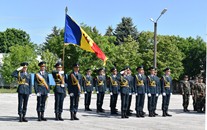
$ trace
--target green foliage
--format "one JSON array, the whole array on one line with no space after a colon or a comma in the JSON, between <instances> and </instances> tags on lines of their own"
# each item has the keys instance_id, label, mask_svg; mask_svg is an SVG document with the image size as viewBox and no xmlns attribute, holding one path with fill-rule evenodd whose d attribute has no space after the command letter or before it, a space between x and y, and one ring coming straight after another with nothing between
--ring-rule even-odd
<instances>
[{"instance_id":1,"label":"green foliage","mask_svg":"<svg viewBox=\"0 0 207 130\"><path fill-rule=\"evenodd\" d=\"M29 33L28 35L25 31L17 29L11 28L12 29L8 28L6 31L2 32L0 32L0 52L2 53L6 53L10 52L9 48L12 46L17 45L22 45L20 46L28 45L32 47L33 47L33 43L31 41L30 43L30 38Z\"/></svg>"},{"instance_id":2,"label":"green foliage","mask_svg":"<svg viewBox=\"0 0 207 130\"><path fill-rule=\"evenodd\" d=\"M30 72L35 72L37 70L38 66L37 67L38 61L36 59L37 56L33 48L28 45L23 46L17 45L13 45L15 46L10 47L9 52L10 50L10 53L5 55L3 59L3 63L4 63L1 70L1 73L4 78L6 82L6 83L10 84L14 79L11 76L12 72L18 68L19 66L20 68L20 63L24 62L28 62L29 63L28 70Z\"/></svg>"}]
</instances>

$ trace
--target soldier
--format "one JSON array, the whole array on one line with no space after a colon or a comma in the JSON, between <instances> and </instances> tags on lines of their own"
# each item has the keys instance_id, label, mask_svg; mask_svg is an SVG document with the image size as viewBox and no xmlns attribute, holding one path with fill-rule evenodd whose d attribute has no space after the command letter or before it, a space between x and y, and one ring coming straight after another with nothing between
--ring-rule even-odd
<instances>
[{"instance_id":1,"label":"soldier","mask_svg":"<svg viewBox=\"0 0 207 130\"><path fill-rule=\"evenodd\" d=\"M121 74L122 75L120 81L121 79L120 83L120 87L121 99L121 118L129 118L127 115L128 106L129 100L129 95L130 91L129 84L129 78L127 76L127 71L128 70L124 69L120 72Z\"/></svg>"},{"instance_id":2,"label":"soldier","mask_svg":"<svg viewBox=\"0 0 207 130\"><path fill-rule=\"evenodd\" d=\"M149 67L150 73L150 74L147 78L147 87L148 101L148 105L149 117L155 117L155 106L156 104L155 105L156 98L155 100L156 96L158 96L157 82L157 78L155 76L155 69L156 68L152 67L150 69Z\"/></svg>"},{"instance_id":3,"label":"soldier","mask_svg":"<svg viewBox=\"0 0 207 130\"><path fill-rule=\"evenodd\" d=\"M56 84L54 89L55 101L55 120L56 120L59 121L57 120L63 121L62 114L63 109L63 105L64 99L66 95L66 93L65 86L66 88L65 80L64 71L62 71L62 64L58 62L58 63L55 64L55 66L56 70L52 71L52 74Z\"/></svg>"},{"instance_id":4,"label":"soldier","mask_svg":"<svg viewBox=\"0 0 207 130\"><path fill-rule=\"evenodd\" d=\"M185 112L189 112L188 107L189 103L189 99L191 91L190 82L188 80L188 75L186 75L185 74L184 79L181 83L180 86L181 84L181 93L183 96L183 109L184 107L183 111Z\"/></svg>"},{"instance_id":5,"label":"soldier","mask_svg":"<svg viewBox=\"0 0 207 130\"><path fill-rule=\"evenodd\" d=\"M114 66L111 70L111 74L112 73L110 77L108 78L110 78L109 83L109 89L110 93L111 97L110 95L110 100L111 114L115 114L116 115L118 114L117 111L116 107L118 94L119 92L120 87L119 86L118 81L117 70Z\"/></svg>"},{"instance_id":6,"label":"soldier","mask_svg":"<svg viewBox=\"0 0 207 130\"><path fill-rule=\"evenodd\" d=\"M79 72L79 63L78 65L77 63L73 65L73 72L72 72L69 74L67 82L68 86L68 92L70 96L70 106L71 120L79 120L76 115L78 110L79 99L81 91L82 81L82 76Z\"/></svg>"},{"instance_id":7,"label":"soldier","mask_svg":"<svg viewBox=\"0 0 207 130\"><path fill-rule=\"evenodd\" d=\"M162 103L163 117L169 116L173 116L169 114L168 113L168 109L170 101L170 97L172 94L172 86L173 88L172 83L172 78L170 76L171 72L170 68L165 68L167 69L164 69L165 74L162 76L161 81L161 85L162 99Z\"/></svg>"},{"instance_id":8,"label":"soldier","mask_svg":"<svg viewBox=\"0 0 207 130\"><path fill-rule=\"evenodd\" d=\"M135 108L136 112L136 116L139 117L144 117L143 109L144 105L145 96L146 90L146 82L142 73L144 73L141 71L145 70L143 68L143 66L138 66L136 70L139 72L137 73L139 74L135 75L135 86L136 102Z\"/></svg>"},{"instance_id":9,"label":"soldier","mask_svg":"<svg viewBox=\"0 0 207 130\"><path fill-rule=\"evenodd\" d=\"M203 82L203 77L199 77L198 83L199 81L197 88L197 112L200 113L204 112L205 110L205 96L206 94L205 93L206 89L205 91L206 87L205 84ZM204 108L204 111L203 110Z\"/></svg>"},{"instance_id":10,"label":"soldier","mask_svg":"<svg viewBox=\"0 0 207 130\"><path fill-rule=\"evenodd\" d=\"M127 71L127 76L129 80L129 91L130 89L129 94L129 99L127 113L128 116L131 116L133 111L131 110L130 109L132 98L132 93L134 93L134 77L132 75L131 68L128 66L125 67L125 68Z\"/></svg>"},{"instance_id":11,"label":"soldier","mask_svg":"<svg viewBox=\"0 0 207 130\"><path fill-rule=\"evenodd\" d=\"M12 76L16 78L17 78L18 82L18 86L17 90L18 94L18 108L19 122L28 122L28 121L25 117L27 109L27 105L29 97L29 96L32 92L32 89L31 76L27 71L28 63L24 62L19 65L22 67L20 67L12 73Z\"/></svg>"},{"instance_id":12,"label":"soldier","mask_svg":"<svg viewBox=\"0 0 207 130\"><path fill-rule=\"evenodd\" d=\"M96 78L96 85L97 99L97 113L102 112L104 113L105 111L102 107L105 93L106 89L106 79L105 77L103 68L100 68L98 71L99 74Z\"/></svg>"},{"instance_id":13,"label":"soldier","mask_svg":"<svg viewBox=\"0 0 207 130\"><path fill-rule=\"evenodd\" d=\"M46 120L48 119L44 118L45 104L48 96L49 90L50 92L49 83L49 77L47 72L45 71L46 67L46 62L43 61L38 64L39 68L40 66L40 70L39 72L35 74L34 81L34 86L35 92L37 96L37 109L36 107L38 117L38 121L48 121Z\"/></svg>"},{"instance_id":14,"label":"soldier","mask_svg":"<svg viewBox=\"0 0 207 130\"><path fill-rule=\"evenodd\" d=\"M154 111L156 111L157 103L159 96L161 93L161 88L160 79L157 75L157 68L155 68L155 77L156 81L157 93L159 94L156 94L155 101L155 107L153 111L155 116L159 115Z\"/></svg>"},{"instance_id":15,"label":"soldier","mask_svg":"<svg viewBox=\"0 0 207 130\"><path fill-rule=\"evenodd\" d=\"M197 100L196 102L197 98L196 91L197 91L198 81L198 77L195 77L194 81L192 85L192 95L193 103L193 107L194 111L197 111Z\"/></svg>"},{"instance_id":16,"label":"soldier","mask_svg":"<svg viewBox=\"0 0 207 130\"><path fill-rule=\"evenodd\" d=\"M88 68L86 71L87 75L86 73L86 76L83 76L83 88L85 95L85 101L84 99L85 103L84 101L85 105L84 103L85 107L85 111L92 111L89 106L90 106L91 100L91 95L93 91L93 84L94 86L93 81L93 77L91 75L91 69Z\"/></svg>"}]
</instances>

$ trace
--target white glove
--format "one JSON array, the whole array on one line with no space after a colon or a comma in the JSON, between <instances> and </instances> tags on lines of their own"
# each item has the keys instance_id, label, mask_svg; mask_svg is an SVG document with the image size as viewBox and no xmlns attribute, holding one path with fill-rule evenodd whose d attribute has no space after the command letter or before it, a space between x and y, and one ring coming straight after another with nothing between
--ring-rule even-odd
<instances>
[{"instance_id":1,"label":"white glove","mask_svg":"<svg viewBox=\"0 0 207 130\"><path fill-rule=\"evenodd\" d=\"M129 93L129 95L132 95L132 93Z\"/></svg>"},{"instance_id":2,"label":"white glove","mask_svg":"<svg viewBox=\"0 0 207 130\"><path fill-rule=\"evenodd\" d=\"M166 96L166 93L164 91L163 96Z\"/></svg>"},{"instance_id":3,"label":"white glove","mask_svg":"<svg viewBox=\"0 0 207 130\"><path fill-rule=\"evenodd\" d=\"M172 93L169 94L172 95Z\"/></svg>"},{"instance_id":4,"label":"white glove","mask_svg":"<svg viewBox=\"0 0 207 130\"><path fill-rule=\"evenodd\" d=\"M136 97L138 94L139 93L135 93Z\"/></svg>"},{"instance_id":5,"label":"white glove","mask_svg":"<svg viewBox=\"0 0 207 130\"><path fill-rule=\"evenodd\" d=\"M85 91L84 93L86 94L88 92Z\"/></svg>"},{"instance_id":6,"label":"white glove","mask_svg":"<svg viewBox=\"0 0 207 130\"><path fill-rule=\"evenodd\" d=\"M113 95L112 91L111 93L110 91L110 95Z\"/></svg>"},{"instance_id":7,"label":"white glove","mask_svg":"<svg viewBox=\"0 0 207 130\"><path fill-rule=\"evenodd\" d=\"M36 94L38 97L42 95L39 93Z\"/></svg>"},{"instance_id":8,"label":"white glove","mask_svg":"<svg viewBox=\"0 0 207 130\"><path fill-rule=\"evenodd\" d=\"M16 70L19 71L23 69L22 65L21 67L20 67Z\"/></svg>"},{"instance_id":9,"label":"white glove","mask_svg":"<svg viewBox=\"0 0 207 130\"><path fill-rule=\"evenodd\" d=\"M156 94L156 97L158 97L158 94Z\"/></svg>"},{"instance_id":10,"label":"white glove","mask_svg":"<svg viewBox=\"0 0 207 130\"><path fill-rule=\"evenodd\" d=\"M48 93L47 96L48 98L50 95L50 93Z\"/></svg>"},{"instance_id":11,"label":"white glove","mask_svg":"<svg viewBox=\"0 0 207 130\"><path fill-rule=\"evenodd\" d=\"M136 93L134 92L131 94L134 95Z\"/></svg>"},{"instance_id":12,"label":"white glove","mask_svg":"<svg viewBox=\"0 0 207 130\"><path fill-rule=\"evenodd\" d=\"M65 87L64 84L61 84L61 87Z\"/></svg>"},{"instance_id":13,"label":"white glove","mask_svg":"<svg viewBox=\"0 0 207 130\"><path fill-rule=\"evenodd\" d=\"M148 97L151 97L151 93L148 93Z\"/></svg>"},{"instance_id":14,"label":"white glove","mask_svg":"<svg viewBox=\"0 0 207 130\"><path fill-rule=\"evenodd\" d=\"M74 96L74 93L72 93L68 94L72 97Z\"/></svg>"},{"instance_id":15,"label":"white glove","mask_svg":"<svg viewBox=\"0 0 207 130\"><path fill-rule=\"evenodd\" d=\"M100 91L95 92L98 94L99 92Z\"/></svg>"},{"instance_id":16,"label":"white glove","mask_svg":"<svg viewBox=\"0 0 207 130\"><path fill-rule=\"evenodd\" d=\"M59 71L59 74L64 74L64 71Z\"/></svg>"}]
</instances>

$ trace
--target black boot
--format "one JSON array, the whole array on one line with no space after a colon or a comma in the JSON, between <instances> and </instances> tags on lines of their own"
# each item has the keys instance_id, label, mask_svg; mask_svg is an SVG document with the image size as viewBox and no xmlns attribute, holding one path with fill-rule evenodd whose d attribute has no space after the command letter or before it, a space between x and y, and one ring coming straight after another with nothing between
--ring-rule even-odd
<instances>
[{"instance_id":1,"label":"black boot","mask_svg":"<svg viewBox=\"0 0 207 130\"><path fill-rule=\"evenodd\" d=\"M153 115L151 111L149 111L149 117L153 117Z\"/></svg>"},{"instance_id":2,"label":"black boot","mask_svg":"<svg viewBox=\"0 0 207 130\"><path fill-rule=\"evenodd\" d=\"M41 121L41 116L40 112L37 112L38 117L38 121Z\"/></svg>"},{"instance_id":3,"label":"black boot","mask_svg":"<svg viewBox=\"0 0 207 130\"><path fill-rule=\"evenodd\" d=\"M140 116L140 111L137 111L136 113L136 117L140 117L141 115Z\"/></svg>"},{"instance_id":4,"label":"black boot","mask_svg":"<svg viewBox=\"0 0 207 130\"><path fill-rule=\"evenodd\" d=\"M26 120L25 115L26 114L23 114L22 121L24 122L28 122L28 120Z\"/></svg>"},{"instance_id":5,"label":"black boot","mask_svg":"<svg viewBox=\"0 0 207 130\"><path fill-rule=\"evenodd\" d=\"M22 119L22 114L19 114L19 122L20 122L24 121Z\"/></svg>"},{"instance_id":6,"label":"black boot","mask_svg":"<svg viewBox=\"0 0 207 130\"><path fill-rule=\"evenodd\" d=\"M64 121L64 119L62 117L61 113L59 113L59 117L58 117L60 121Z\"/></svg>"},{"instance_id":7,"label":"black boot","mask_svg":"<svg viewBox=\"0 0 207 130\"><path fill-rule=\"evenodd\" d=\"M74 120L79 120L79 118L77 118L76 113L78 112L74 112Z\"/></svg>"},{"instance_id":8,"label":"black boot","mask_svg":"<svg viewBox=\"0 0 207 130\"><path fill-rule=\"evenodd\" d=\"M167 112L163 111L163 115L161 116L166 117L166 113Z\"/></svg>"},{"instance_id":9,"label":"black boot","mask_svg":"<svg viewBox=\"0 0 207 130\"><path fill-rule=\"evenodd\" d=\"M139 111L139 113L140 117L144 118L145 117L143 113L141 112L143 111Z\"/></svg>"},{"instance_id":10,"label":"black boot","mask_svg":"<svg viewBox=\"0 0 207 130\"><path fill-rule=\"evenodd\" d=\"M129 118L126 111L124 111L124 116L125 118Z\"/></svg>"},{"instance_id":11,"label":"black boot","mask_svg":"<svg viewBox=\"0 0 207 130\"><path fill-rule=\"evenodd\" d=\"M154 111L154 115L157 116L159 115Z\"/></svg>"},{"instance_id":12,"label":"black boot","mask_svg":"<svg viewBox=\"0 0 207 130\"><path fill-rule=\"evenodd\" d=\"M58 121L59 119L59 114L57 113L55 113L55 120Z\"/></svg>"},{"instance_id":13,"label":"black boot","mask_svg":"<svg viewBox=\"0 0 207 130\"><path fill-rule=\"evenodd\" d=\"M121 118L126 118L124 116L124 112L122 110L121 112Z\"/></svg>"},{"instance_id":14,"label":"black boot","mask_svg":"<svg viewBox=\"0 0 207 130\"><path fill-rule=\"evenodd\" d=\"M167 110L166 112L166 116L170 116L171 117L173 115L168 114Z\"/></svg>"},{"instance_id":15,"label":"black boot","mask_svg":"<svg viewBox=\"0 0 207 130\"><path fill-rule=\"evenodd\" d=\"M75 113L71 112L71 119L69 120L74 120L74 114Z\"/></svg>"},{"instance_id":16,"label":"black boot","mask_svg":"<svg viewBox=\"0 0 207 130\"><path fill-rule=\"evenodd\" d=\"M43 121L47 121L46 117L45 119L44 116L44 112L41 112L41 120Z\"/></svg>"}]
</instances>

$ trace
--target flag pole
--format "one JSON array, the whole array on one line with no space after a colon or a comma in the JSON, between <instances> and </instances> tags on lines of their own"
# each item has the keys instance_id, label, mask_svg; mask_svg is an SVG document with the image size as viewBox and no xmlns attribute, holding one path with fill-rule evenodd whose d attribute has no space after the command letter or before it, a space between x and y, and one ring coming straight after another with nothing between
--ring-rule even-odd
<instances>
[{"instance_id":1,"label":"flag pole","mask_svg":"<svg viewBox=\"0 0 207 130\"><path fill-rule=\"evenodd\" d=\"M63 45L63 55L62 59L63 69L64 71L64 61L65 57L64 59L65 55L65 42ZM66 5L65 12L65 17L67 14L68 9ZM66 17L65 18L66 20Z\"/></svg>"}]
</instances>

